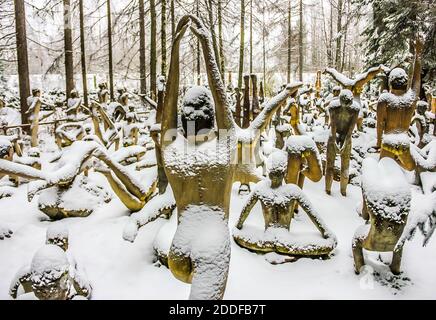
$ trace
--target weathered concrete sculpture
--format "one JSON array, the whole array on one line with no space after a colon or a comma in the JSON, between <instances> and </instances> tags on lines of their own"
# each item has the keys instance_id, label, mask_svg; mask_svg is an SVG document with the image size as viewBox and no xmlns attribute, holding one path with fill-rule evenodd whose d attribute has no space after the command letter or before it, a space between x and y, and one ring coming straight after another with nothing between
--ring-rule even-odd
<instances>
[{"instance_id":1,"label":"weathered concrete sculpture","mask_svg":"<svg viewBox=\"0 0 436 320\"><path fill-rule=\"evenodd\" d=\"M327 126L330 122L330 117L328 109L330 105L330 104L334 99L338 98L341 91L341 87L339 86L335 86L332 91L332 93L327 96L325 100L324 106L325 112L325 124L327 124Z\"/></svg>"},{"instance_id":2,"label":"weathered concrete sculpture","mask_svg":"<svg viewBox=\"0 0 436 320\"><path fill-rule=\"evenodd\" d=\"M0 175L13 175L32 180L37 180L29 184L28 195L28 200L31 201L36 194L40 194L38 201L38 208L53 220L57 220L67 217L85 217L91 214L101 203L110 201L111 197L102 187L93 183L86 177L79 174L88 166L92 164L86 163L101 146L92 142L77 141L67 148L65 148L57 161L55 166L51 171L38 170L28 166L0 159ZM72 202L71 198L79 198L83 201L77 202Z\"/></svg>"},{"instance_id":3,"label":"weathered concrete sculpture","mask_svg":"<svg viewBox=\"0 0 436 320\"><path fill-rule=\"evenodd\" d=\"M77 299L79 295L85 298L90 298L92 289L75 267L70 264L66 253L61 246L51 244L47 244L37 251L33 258L30 266L24 267L18 272L11 284L10 291L10 296L14 299L19 298L19 290L21 287L24 294L34 293L34 298L41 300L66 300Z\"/></svg>"},{"instance_id":4,"label":"weathered concrete sculpture","mask_svg":"<svg viewBox=\"0 0 436 320\"><path fill-rule=\"evenodd\" d=\"M56 128L55 135L56 144L61 148L69 146L75 142L83 139L85 132L83 125L80 123L66 123Z\"/></svg>"},{"instance_id":5,"label":"weathered concrete sculpture","mask_svg":"<svg viewBox=\"0 0 436 320\"><path fill-rule=\"evenodd\" d=\"M240 246L256 252L265 253L273 252L284 255L293 256L327 256L336 246L336 238L329 230L300 188L292 184L283 184L283 180L287 173L288 159L286 152L282 151L276 151L269 157L267 164L269 175L269 179L259 182L243 209L235 230L233 234L234 239ZM294 216L293 203L296 202L302 207L323 237L312 237L308 234L303 237L290 233L290 225ZM247 227L243 228L245 221L258 201L262 203L262 208L265 224L264 228Z\"/></svg>"},{"instance_id":6,"label":"weathered concrete sculpture","mask_svg":"<svg viewBox=\"0 0 436 320\"><path fill-rule=\"evenodd\" d=\"M94 101L91 104L91 117L93 124L95 133L105 147L108 148L115 142L115 150L118 150L121 138L120 137L120 133L117 128L114 122L110 118L102 105ZM104 126L102 130L100 123L102 121Z\"/></svg>"},{"instance_id":7,"label":"weathered concrete sculpture","mask_svg":"<svg viewBox=\"0 0 436 320\"><path fill-rule=\"evenodd\" d=\"M88 112L89 114L89 110L83 105L82 104L82 98L80 98L78 91L75 89L73 89L70 94L70 98L67 101L67 108L65 112L69 121L81 121L85 119L85 116L80 113L84 110Z\"/></svg>"},{"instance_id":8,"label":"weathered concrete sculpture","mask_svg":"<svg viewBox=\"0 0 436 320\"><path fill-rule=\"evenodd\" d=\"M415 47L415 60L414 64L413 77L410 88L408 90L408 75L402 68L396 68L391 71L389 75L389 80L390 92L380 95L377 107L377 146L381 148L380 158L389 157L394 159L405 169L410 171L414 169L415 165L410 153L410 140L407 134L419 95L421 79L421 57L423 49L423 42L418 37Z\"/></svg>"},{"instance_id":9,"label":"weathered concrete sculpture","mask_svg":"<svg viewBox=\"0 0 436 320\"><path fill-rule=\"evenodd\" d=\"M171 271L177 279L192 284L190 298L195 299L219 299L223 297L227 279L230 257L230 239L227 225L235 157L237 147L233 121L224 86L213 53L212 45L208 31L195 16L183 16L179 22L173 44L161 130L161 146L165 171L174 194L178 211L178 224L168 257L168 264ZM219 134L215 133L211 98L206 99L204 91L199 94L201 102L194 108L182 108L183 134L177 131L177 105L179 90L180 67L179 54L180 43L188 26L198 38L202 46L208 79L214 102L215 116Z\"/></svg>"},{"instance_id":10,"label":"weathered concrete sculpture","mask_svg":"<svg viewBox=\"0 0 436 320\"><path fill-rule=\"evenodd\" d=\"M393 252L392 262L390 266L392 273L399 274L403 247L403 243L398 244L405 227L410 209L411 197L411 191L409 186L400 167L392 159L388 158L381 159L380 162L372 158L368 158L364 160L362 171L362 190L364 202L362 216L365 220L369 220L369 224L366 224L358 229L355 234L352 243L355 271L358 275L365 263L362 249L373 251L386 252Z\"/></svg>"},{"instance_id":11,"label":"weathered concrete sculpture","mask_svg":"<svg viewBox=\"0 0 436 320\"><path fill-rule=\"evenodd\" d=\"M358 104L354 101L352 92L349 90L342 90L338 100L337 98L331 102L329 108L331 127L331 132L327 144L327 156L325 177L326 183L326 193L331 195L331 188L333 180L335 159L337 154L339 153L341 158L341 171L340 188L342 196L346 196L346 192L349 178L349 167L352 145L351 136L356 124L360 108Z\"/></svg>"},{"instance_id":12,"label":"weathered concrete sculpture","mask_svg":"<svg viewBox=\"0 0 436 320\"><path fill-rule=\"evenodd\" d=\"M291 98L286 109L284 110L284 114L290 116L290 124L293 130L294 135L302 135L303 133L301 128L300 127L300 108L295 99L296 98Z\"/></svg>"},{"instance_id":13,"label":"weathered concrete sculpture","mask_svg":"<svg viewBox=\"0 0 436 320\"><path fill-rule=\"evenodd\" d=\"M416 108L416 113L411 122L411 126L416 128L416 135L415 139L419 148L423 148L431 139L426 139L426 136L429 132L429 122L426 116L426 113L428 109L428 103L424 101L418 101Z\"/></svg>"}]
</instances>

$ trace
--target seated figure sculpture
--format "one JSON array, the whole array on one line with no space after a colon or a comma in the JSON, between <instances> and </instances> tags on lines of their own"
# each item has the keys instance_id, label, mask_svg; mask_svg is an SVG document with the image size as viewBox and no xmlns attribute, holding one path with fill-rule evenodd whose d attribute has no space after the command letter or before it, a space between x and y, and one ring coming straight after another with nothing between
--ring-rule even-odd
<instances>
[{"instance_id":1,"label":"seated figure sculpture","mask_svg":"<svg viewBox=\"0 0 436 320\"><path fill-rule=\"evenodd\" d=\"M416 108L416 113L411 122L411 126L416 128L415 142L419 148L423 148L432 138L427 136L429 132L429 122L426 116L426 113L428 109L428 103L424 101L418 101Z\"/></svg>"},{"instance_id":2,"label":"seated figure sculpture","mask_svg":"<svg viewBox=\"0 0 436 320\"><path fill-rule=\"evenodd\" d=\"M389 157L394 159L405 169L411 171L416 167L410 152L410 140L407 134L411 123L420 89L421 77L421 57L423 49L422 39L417 38L415 48L415 58L412 83L410 89L408 89L408 75L402 68L396 68L391 71L389 75L389 81L390 91L380 95L377 107L377 147L381 147L380 158Z\"/></svg>"},{"instance_id":3,"label":"seated figure sculpture","mask_svg":"<svg viewBox=\"0 0 436 320\"><path fill-rule=\"evenodd\" d=\"M352 242L355 271L358 275L365 264L363 250L383 252L393 252L392 262L390 266L392 273L399 274L403 247L397 245L406 225L407 220L410 209L411 195L411 191L409 186L400 167L392 159L388 158L381 159L380 162L371 158L364 159L362 170L362 190L364 202L362 217L370 222L357 229Z\"/></svg>"},{"instance_id":4,"label":"seated figure sculpture","mask_svg":"<svg viewBox=\"0 0 436 320\"><path fill-rule=\"evenodd\" d=\"M274 252L282 255L293 256L319 257L328 255L336 246L336 238L327 227L307 198L299 187L293 184L283 184L283 180L286 175L288 164L288 158L286 152L282 151L276 151L270 155L267 161L267 165L269 173L269 179L259 182L250 196L243 209L233 234L234 239L240 246L256 252L265 253L269 253ZM305 234L301 237L297 234L290 233L290 225L294 215L293 207L295 201L302 207L323 237L315 236L309 240L311 236ZM260 228L248 227L243 228L245 222L255 205L259 200L262 205L262 209L265 223L264 230Z\"/></svg>"},{"instance_id":5,"label":"seated figure sculpture","mask_svg":"<svg viewBox=\"0 0 436 320\"><path fill-rule=\"evenodd\" d=\"M21 294L33 294L32 298L42 300L69 300L81 298L90 299L92 289L89 283L85 279L82 274L71 262L65 251L68 247L68 236L58 243L56 237L48 237L45 245L35 253L30 266L26 266L19 270L11 284L9 295L14 299L18 299Z\"/></svg>"},{"instance_id":6,"label":"seated figure sculpture","mask_svg":"<svg viewBox=\"0 0 436 320\"><path fill-rule=\"evenodd\" d=\"M53 220L57 220L67 217L85 217L91 214L101 203L110 201L111 197L103 187L93 183L86 177L80 174L86 168L91 165L88 161L101 146L92 142L77 141L69 147L64 149L56 160L55 167L50 170L38 170L29 166L0 159L0 175L15 175L30 180L37 180L30 183L28 190L28 200L31 201L39 193L38 208ZM70 201L71 197L75 198L79 198L87 201L75 202Z\"/></svg>"},{"instance_id":7,"label":"seated figure sculpture","mask_svg":"<svg viewBox=\"0 0 436 320\"><path fill-rule=\"evenodd\" d=\"M331 127L331 132L327 144L327 155L325 179L326 183L325 189L327 194L331 194L331 189L334 173L334 167L337 153L339 153L341 157L341 169L340 188L342 196L346 196L346 192L349 179L349 168L352 145L352 133L356 125L357 120L360 108L358 104L353 99L353 93L349 90L342 90L338 100L337 98L331 102L329 108Z\"/></svg>"}]
</instances>

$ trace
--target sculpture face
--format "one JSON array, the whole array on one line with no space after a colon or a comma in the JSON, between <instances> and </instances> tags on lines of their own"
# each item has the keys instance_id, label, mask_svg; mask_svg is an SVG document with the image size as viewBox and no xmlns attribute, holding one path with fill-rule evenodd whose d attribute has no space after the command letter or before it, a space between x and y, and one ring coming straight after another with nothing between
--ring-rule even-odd
<instances>
[{"instance_id":1,"label":"sculpture face","mask_svg":"<svg viewBox=\"0 0 436 320\"><path fill-rule=\"evenodd\" d=\"M184 131L187 136L194 134L195 135L199 132L209 130L214 127L214 107L210 93L205 87L193 87L187 91L183 103L181 119Z\"/></svg>"},{"instance_id":2,"label":"sculpture face","mask_svg":"<svg viewBox=\"0 0 436 320\"><path fill-rule=\"evenodd\" d=\"M11 145L6 145L0 144L0 159L8 159L12 157L12 150L13 150Z\"/></svg>"},{"instance_id":3,"label":"sculpture face","mask_svg":"<svg viewBox=\"0 0 436 320\"><path fill-rule=\"evenodd\" d=\"M391 88L391 89L398 90L407 90L408 80L408 76L404 69L400 68L396 68L391 71L391 72L389 76L389 84Z\"/></svg>"},{"instance_id":4,"label":"sculpture face","mask_svg":"<svg viewBox=\"0 0 436 320\"><path fill-rule=\"evenodd\" d=\"M343 90L339 97L341 104L342 107L350 107L353 102L353 95L351 91L347 90Z\"/></svg>"},{"instance_id":5,"label":"sculpture face","mask_svg":"<svg viewBox=\"0 0 436 320\"><path fill-rule=\"evenodd\" d=\"M33 89L32 91L32 95L35 97L40 97L41 95L41 91L38 89Z\"/></svg>"}]
</instances>

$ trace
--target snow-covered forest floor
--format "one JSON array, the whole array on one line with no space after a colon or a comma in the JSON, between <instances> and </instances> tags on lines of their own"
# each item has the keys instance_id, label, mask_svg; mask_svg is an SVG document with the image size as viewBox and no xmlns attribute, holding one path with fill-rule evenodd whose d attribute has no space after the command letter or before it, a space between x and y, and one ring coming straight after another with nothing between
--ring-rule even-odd
<instances>
[{"instance_id":1,"label":"snow-covered forest floor","mask_svg":"<svg viewBox=\"0 0 436 320\"><path fill-rule=\"evenodd\" d=\"M300 259L296 262L273 266L262 256L241 248L232 240L230 271L224 299L436 299L436 241L432 240L426 248L422 247L422 236L418 233L411 242L406 243L403 255L401 276L393 276L389 270L390 254L366 253L368 268L358 276L354 273L351 243L354 232L365 221L355 212L361 201L361 188L350 184L347 197L341 196L338 183L334 182L331 196L325 195L324 179L317 183L306 181L304 191L327 225L337 235L338 245L328 260ZM87 218L68 218L53 223L38 209L37 196L31 203L27 201L28 184L22 184L11 197L0 200L0 223L8 225L14 232L12 238L0 241L0 299L10 299L8 292L11 281L22 266L30 263L35 252L44 245L47 227L52 224L63 224L69 228L69 252L85 272L93 288L92 299L187 299L191 287L175 279L167 268L154 261L153 242L161 227L169 223L176 223L175 213L170 221L160 219L141 228L134 243L125 241L122 235L130 213L114 194L109 204L103 204ZM238 195L239 183L235 183L233 187L230 214L229 229L233 230L248 195ZM302 210L291 225L291 232L317 232ZM435 205L423 197L413 185L412 213L422 207ZM246 223L262 226L263 222L261 207L258 203ZM90 172L90 179L112 192L105 178L100 173ZM148 168L139 173L145 184L156 176L156 168ZM367 129L368 133L354 139L355 144L372 141L375 129ZM55 142L47 140L42 150L53 151ZM46 152L42 158L43 166L51 153ZM154 158L154 151L149 151L144 158ZM83 199L77 198L71 200L80 204ZM5 177L0 184L7 184Z\"/></svg>"}]
</instances>

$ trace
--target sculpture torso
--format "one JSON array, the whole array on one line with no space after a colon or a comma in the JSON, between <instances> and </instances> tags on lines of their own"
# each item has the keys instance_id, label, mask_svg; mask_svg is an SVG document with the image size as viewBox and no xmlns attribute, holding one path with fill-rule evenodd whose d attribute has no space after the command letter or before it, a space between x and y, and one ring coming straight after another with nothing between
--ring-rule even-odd
<instances>
[{"instance_id":1,"label":"sculpture torso","mask_svg":"<svg viewBox=\"0 0 436 320\"><path fill-rule=\"evenodd\" d=\"M379 103L385 103L385 111L386 109L385 119L389 119L389 121L385 121L384 134L392 133L407 132L409 128L414 112L416 101L416 95L412 90L408 90L407 92L402 95L398 95L391 93L383 93L379 99Z\"/></svg>"},{"instance_id":2,"label":"sculpture torso","mask_svg":"<svg viewBox=\"0 0 436 320\"><path fill-rule=\"evenodd\" d=\"M336 121L335 125L336 129L336 135L335 139L337 144L344 142L349 131L350 127L354 127L356 122L356 116L359 112L359 105L355 102L349 107L344 107L340 105L339 99L338 99L331 102L330 109L330 114L336 117L332 117L332 121Z\"/></svg>"},{"instance_id":3,"label":"sculpture torso","mask_svg":"<svg viewBox=\"0 0 436 320\"><path fill-rule=\"evenodd\" d=\"M266 180L261 182L256 186L255 195L261 203L265 222L265 228L274 227L284 228L289 230L291 221L294 215L293 208L293 203L298 197L298 192L297 187L289 184L283 185L277 188L271 188L271 181Z\"/></svg>"},{"instance_id":4,"label":"sculpture torso","mask_svg":"<svg viewBox=\"0 0 436 320\"><path fill-rule=\"evenodd\" d=\"M173 190L180 216L188 206L203 205L221 208L228 217L229 208L230 192L232 184L234 158L236 154L236 145L234 136L228 136L228 139L224 138L214 138L206 142L199 144L189 144L186 138L179 133L176 140L163 147L163 159L167 176Z\"/></svg>"}]
</instances>

